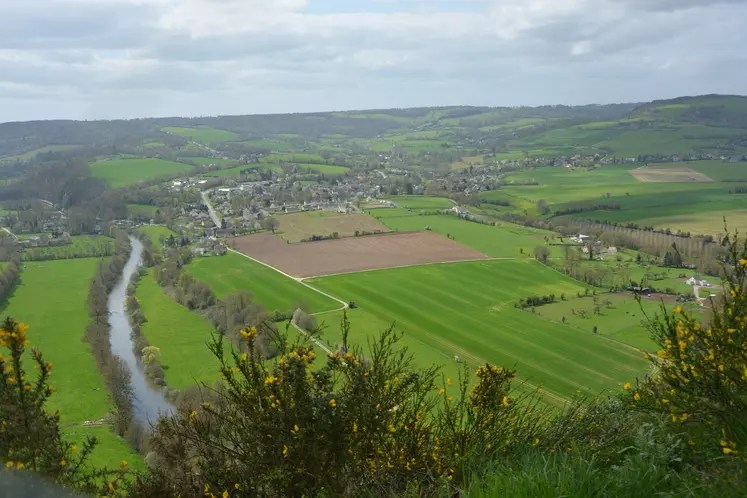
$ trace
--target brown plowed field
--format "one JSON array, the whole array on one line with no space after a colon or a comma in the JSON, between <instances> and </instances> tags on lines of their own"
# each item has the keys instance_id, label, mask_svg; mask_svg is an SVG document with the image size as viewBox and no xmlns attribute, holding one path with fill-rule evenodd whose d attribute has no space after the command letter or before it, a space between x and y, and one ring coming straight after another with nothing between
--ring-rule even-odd
<instances>
[{"instance_id":1,"label":"brown plowed field","mask_svg":"<svg viewBox=\"0 0 747 498\"><path fill-rule=\"evenodd\" d=\"M468 260L487 259L485 255L432 232L408 232L375 235L288 245L269 233L261 233L232 239L233 245L240 252L261 261L295 277L308 277L421 264Z\"/></svg>"}]
</instances>

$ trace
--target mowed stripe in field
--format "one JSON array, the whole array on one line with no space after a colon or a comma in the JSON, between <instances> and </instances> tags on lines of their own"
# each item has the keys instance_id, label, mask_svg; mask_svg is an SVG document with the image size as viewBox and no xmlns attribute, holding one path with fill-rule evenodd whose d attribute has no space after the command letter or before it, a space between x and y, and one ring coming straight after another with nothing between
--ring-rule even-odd
<instances>
[{"instance_id":1,"label":"mowed stripe in field","mask_svg":"<svg viewBox=\"0 0 747 498\"><path fill-rule=\"evenodd\" d=\"M306 287L274 270L238 254L230 252L222 257L196 258L186 266L187 271L199 281L205 282L219 298L227 294L243 290L253 293L256 301L264 305L267 310L289 311L302 302L306 304L310 312L314 313L340 308L339 303Z\"/></svg>"},{"instance_id":2,"label":"mowed stripe in field","mask_svg":"<svg viewBox=\"0 0 747 498\"><path fill-rule=\"evenodd\" d=\"M646 371L648 366L639 355L624 346L576 329L547 321L530 313L514 309L512 304L521 297L538 294L570 294L582 289L580 285L535 262L527 261L481 261L386 270L313 279L307 282L344 300L351 300L383 322L397 321L397 329L405 330L405 337L412 337L443 351L449 357L457 353L471 363L489 362L517 368L519 377L535 384L541 384L551 393L568 398L579 390L597 392L616 387Z\"/></svg>"}]
</instances>

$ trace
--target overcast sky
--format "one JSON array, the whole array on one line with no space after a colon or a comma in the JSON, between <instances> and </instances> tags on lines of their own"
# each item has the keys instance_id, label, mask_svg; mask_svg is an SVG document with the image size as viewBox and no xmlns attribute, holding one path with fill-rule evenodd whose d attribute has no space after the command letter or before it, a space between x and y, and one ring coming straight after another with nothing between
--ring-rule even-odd
<instances>
[{"instance_id":1,"label":"overcast sky","mask_svg":"<svg viewBox=\"0 0 747 498\"><path fill-rule=\"evenodd\" d=\"M447 105L523 105L628 102L709 93L747 93L747 0L0 0L0 121L63 118L82 119L155 116L189 116Z\"/></svg>"}]
</instances>

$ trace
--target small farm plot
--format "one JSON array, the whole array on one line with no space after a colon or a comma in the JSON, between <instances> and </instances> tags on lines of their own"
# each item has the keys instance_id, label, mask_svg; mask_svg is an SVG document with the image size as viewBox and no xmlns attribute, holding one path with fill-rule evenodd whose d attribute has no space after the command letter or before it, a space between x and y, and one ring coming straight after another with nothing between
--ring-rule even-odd
<instances>
[{"instance_id":1,"label":"small farm plot","mask_svg":"<svg viewBox=\"0 0 747 498\"><path fill-rule=\"evenodd\" d=\"M210 383L219 380L219 364L207 346L213 335L213 327L205 318L174 301L165 294L152 275L148 274L140 279L136 293L143 313L147 320L141 327L142 334L147 338L151 345L160 348L165 374L165 381L171 388L183 388L199 382Z\"/></svg>"},{"instance_id":2,"label":"small farm plot","mask_svg":"<svg viewBox=\"0 0 747 498\"><path fill-rule=\"evenodd\" d=\"M327 240L301 244L287 244L267 232L232 239L235 247L241 252L295 277L308 277L423 264L470 260L485 259L485 255L432 232L412 232L408 233L384 234L333 240Z\"/></svg>"},{"instance_id":3,"label":"small farm plot","mask_svg":"<svg viewBox=\"0 0 747 498\"><path fill-rule=\"evenodd\" d=\"M339 303L270 268L237 253L230 252L224 256L197 258L186 266L186 270L199 281L208 284L218 298L242 290L252 293L255 301L265 306L267 311L291 311L300 306L313 313L336 309L342 307Z\"/></svg>"},{"instance_id":4,"label":"small farm plot","mask_svg":"<svg viewBox=\"0 0 747 498\"><path fill-rule=\"evenodd\" d=\"M282 239L292 243L310 240L314 235L325 237L337 233L339 237L348 237L363 234L383 233L388 232L388 228L366 214L341 214L325 211L314 211L284 215L276 217L279 223L278 236Z\"/></svg>"},{"instance_id":5,"label":"small farm plot","mask_svg":"<svg viewBox=\"0 0 747 498\"><path fill-rule=\"evenodd\" d=\"M187 164L154 158L123 158L96 162L89 165L93 176L106 180L112 188L117 188L135 184L141 181L156 178L161 176L187 172L193 169L193 166Z\"/></svg>"},{"instance_id":6,"label":"small farm plot","mask_svg":"<svg viewBox=\"0 0 747 498\"><path fill-rule=\"evenodd\" d=\"M644 374L649 367L639 353L629 346L547 320L514 307L519 298L534 295L573 294L584 289L581 285L534 261L477 261L376 271L311 279L309 284L347 301L351 301L382 323L396 322L396 329L404 331L404 339L413 349L417 358L420 351L437 351L443 358L442 364L453 362L456 355L473 367L489 362L517 369L519 378L536 386L542 384L556 402L568 399L580 391L598 392L618 387L626 381Z\"/></svg>"},{"instance_id":7,"label":"small farm plot","mask_svg":"<svg viewBox=\"0 0 747 498\"><path fill-rule=\"evenodd\" d=\"M658 182L677 183L700 182L712 182L713 180L704 174L686 167L658 168L653 168L646 167L630 170L630 173L638 180L644 182Z\"/></svg>"}]
</instances>

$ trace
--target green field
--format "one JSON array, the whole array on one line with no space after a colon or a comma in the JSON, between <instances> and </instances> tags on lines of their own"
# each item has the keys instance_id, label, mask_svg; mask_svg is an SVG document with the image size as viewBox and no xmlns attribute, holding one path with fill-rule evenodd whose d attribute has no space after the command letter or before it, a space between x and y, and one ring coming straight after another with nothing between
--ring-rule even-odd
<instances>
[{"instance_id":1,"label":"green field","mask_svg":"<svg viewBox=\"0 0 747 498\"><path fill-rule=\"evenodd\" d=\"M292 145L282 141L267 139L257 139L241 142L241 143L250 147L264 148L268 149L272 151L287 151L293 149Z\"/></svg>"},{"instance_id":2,"label":"green field","mask_svg":"<svg viewBox=\"0 0 747 498\"><path fill-rule=\"evenodd\" d=\"M596 392L614 388L647 370L647 364L639 354L627 346L548 321L524 311L516 310L513 305L519 298L539 294L559 293L574 294L584 288L576 282L563 277L553 270L531 261L484 261L393 269L312 279L308 283L345 300L351 300L376 319L378 324L396 321L397 327L405 331L405 343L415 351L416 357L433 358L435 350L443 358L442 363L453 362L453 356L458 355L472 366L487 362L516 367L521 378L535 385L542 384L556 400L573 396L578 390Z\"/></svg>"},{"instance_id":3,"label":"green field","mask_svg":"<svg viewBox=\"0 0 747 498\"><path fill-rule=\"evenodd\" d=\"M411 209L426 210L449 209L456 205L447 198L441 197L420 196L414 195L412 196L396 196L386 198L402 208Z\"/></svg>"},{"instance_id":4,"label":"green field","mask_svg":"<svg viewBox=\"0 0 747 498\"><path fill-rule=\"evenodd\" d=\"M26 161L34 158L38 155L44 153L66 151L79 147L76 145L50 145L38 148L25 153L11 156L0 157L0 163L16 161Z\"/></svg>"},{"instance_id":5,"label":"green field","mask_svg":"<svg viewBox=\"0 0 747 498\"><path fill-rule=\"evenodd\" d=\"M502 222L497 226L490 226L467 221L451 215L429 215L423 216L415 215L405 216L403 210L375 209L369 213L393 230L400 231L421 231L429 227L433 231L442 235L451 237L457 242L477 250L489 256L499 258L514 258L519 259L533 257L534 248L541 245L545 245L545 237L551 238L558 237L556 233L538 229L534 229ZM559 249L551 245L551 253L555 256L559 255ZM388 216L391 212L395 216Z\"/></svg>"},{"instance_id":6,"label":"green field","mask_svg":"<svg viewBox=\"0 0 747 498\"><path fill-rule=\"evenodd\" d=\"M179 304L165 294L152 275L148 274L140 279L136 294L147 322L141 326L141 332L149 341L151 345L160 348L166 383L171 387L179 389L200 382L210 383L220 379L217 362L206 345L212 338L213 327L208 321L198 314Z\"/></svg>"},{"instance_id":7,"label":"green field","mask_svg":"<svg viewBox=\"0 0 747 498\"><path fill-rule=\"evenodd\" d=\"M308 163L326 165L326 160L321 156L317 154L303 153L274 153L266 156L261 159L261 162L274 163Z\"/></svg>"},{"instance_id":8,"label":"green field","mask_svg":"<svg viewBox=\"0 0 747 498\"><path fill-rule=\"evenodd\" d=\"M298 167L313 170L323 174L337 175L346 173L350 169L347 167L321 164L311 163L297 163Z\"/></svg>"},{"instance_id":9,"label":"green field","mask_svg":"<svg viewBox=\"0 0 747 498\"><path fill-rule=\"evenodd\" d=\"M91 163L90 167L93 176L106 180L112 188L117 188L135 184L141 181L155 178L165 175L190 172L194 167L186 164L154 158L129 158L127 159L116 159Z\"/></svg>"},{"instance_id":10,"label":"green field","mask_svg":"<svg viewBox=\"0 0 747 498\"><path fill-rule=\"evenodd\" d=\"M178 237L177 233L165 226L159 225L148 225L137 228L138 230L148 236L155 247L161 247L160 237L168 238L172 235Z\"/></svg>"},{"instance_id":11,"label":"green field","mask_svg":"<svg viewBox=\"0 0 747 498\"><path fill-rule=\"evenodd\" d=\"M71 236L71 244L49 247L30 247L25 249L23 253L23 259L29 261L79 258L103 256L112 253L114 249L114 239L101 235L79 235L77 236Z\"/></svg>"},{"instance_id":12,"label":"green field","mask_svg":"<svg viewBox=\"0 0 747 498\"><path fill-rule=\"evenodd\" d=\"M224 256L194 259L185 269L197 279L209 285L218 297L241 290L251 292L257 302L263 304L268 311L290 311L300 303L305 303L311 313L335 309L341 307L338 303L267 267L238 254L230 252Z\"/></svg>"},{"instance_id":13,"label":"green field","mask_svg":"<svg viewBox=\"0 0 747 498\"><path fill-rule=\"evenodd\" d=\"M234 141L241 139L238 134L225 130L213 128L208 126L199 125L194 127L167 127L162 130L165 132L184 137L197 142L208 143L206 144Z\"/></svg>"},{"instance_id":14,"label":"green field","mask_svg":"<svg viewBox=\"0 0 747 498\"><path fill-rule=\"evenodd\" d=\"M51 384L58 389L49 402L49 409L60 411L61 425L70 436L92 433L101 439L101 445L92 458L95 463L117 468L122 458L142 469L142 460L118 437L106 428L94 429L82 426L85 420L97 420L107 415L111 406L111 401L87 344L82 340L85 328L89 322L87 307L88 280L94 275L99 259L89 258L64 261L25 262L20 283L7 303L3 305L3 313L29 325L28 337L32 346L39 347L47 360L53 363L54 367L51 378ZM31 372L31 364L26 366Z\"/></svg>"},{"instance_id":15,"label":"green field","mask_svg":"<svg viewBox=\"0 0 747 498\"><path fill-rule=\"evenodd\" d=\"M569 296L568 300L536 308L537 315L561 325L565 317L565 327L574 327L586 334L593 334L593 328L597 327L597 333L629 345L635 348L655 352L658 348L657 344L650 338L650 334L645 325L649 319L661 313L661 300L655 297L644 298L639 302L628 292L613 294L597 294L600 311L599 316L593 313L595 305L594 296L579 298L575 296ZM674 306L670 298L666 308L671 310ZM579 314L581 310L586 311L586 315Z\"/></svg>"},{"instance_id":16,"label":"green field","mask_svg":"<svg viewBox=\"0 0 747 498\"><path fill-rule=\"evenodd\" d=\"M244 165L202 173L202 176L207 177L233 176L237 176L246 171L250 172L255 169L267 169L279 172L282 171L282 167L277 164L262 163L260 164L252 164Z\"/></svg>"},{"instance_id":17,"label":"green field","mask_svg":"<svg viewBox=\"0 0 747 498\"><path fill-rule=\"evenodd\" d=\"M131 213L138 212L144 212L150 215L155 215L156 211L158 210L158 206L147 205L141 204L126 204L127 208L129 209Z\"/></svg>"},{"instance_id":18,"label":"green field","mask_svg":"<svg viewBox=\"0 0 747 498\"><path fill-rule=\"evenodd\" d=\"M225 166L237 164L237 160L220 158L200 157L180 157L179 160L184 162L191 163L198 165L214 165Z\"/></svg>"}]
</instances>

